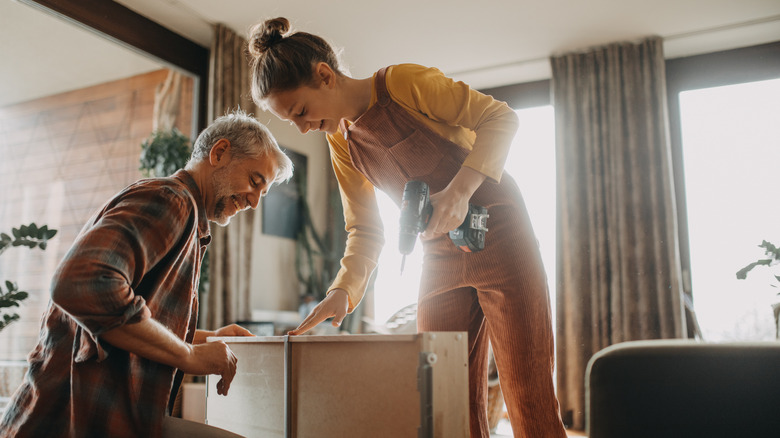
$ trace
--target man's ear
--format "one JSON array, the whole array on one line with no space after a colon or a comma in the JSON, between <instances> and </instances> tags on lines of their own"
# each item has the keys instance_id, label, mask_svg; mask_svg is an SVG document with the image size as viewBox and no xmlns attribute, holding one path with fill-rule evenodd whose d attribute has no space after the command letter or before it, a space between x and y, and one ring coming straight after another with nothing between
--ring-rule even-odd
<instances>
[{"instance_id":1,"label":"man's ear","mask_svg":"<svg viewBox=\"0 0 780 438\"><path fill-rule=\"evenodd\" d=\"M231 156L230 146L231 147L230 141L224 138L221 138L214 144L209 153L209 161L212 166L216 168L221 167L225 165L230 162Z\"/></svg>"}]
</instances>

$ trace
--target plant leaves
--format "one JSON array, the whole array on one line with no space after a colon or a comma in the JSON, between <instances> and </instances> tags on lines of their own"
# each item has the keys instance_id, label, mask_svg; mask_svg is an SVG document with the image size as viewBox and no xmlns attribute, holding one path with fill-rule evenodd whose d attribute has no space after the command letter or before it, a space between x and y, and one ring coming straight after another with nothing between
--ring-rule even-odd
<instances>
[{"instance_id":1,"label":"plant leaves","mask_svg":"<svg viewBox=\"0 0 780 438\"><path fill-rule=\"evenodd\" d=\"M28 298L29 294L27 292L23 291L19 291L8 295L10 296L9 297L9 298L16 301L21 301L27 298Z\"/></svg>"},{"instance_id":2,"label":"plant leaves","mask_svg":"<svg viewBox=\"0 0 780 438\"><path fill-rule=\"evenodd\" d=\"M747 273L757 266L769 266L773 260L769 259L762 259L755 262L753 262L741 269L736 273L737 279L746 279Z\"/></svg>"}]
</instances>

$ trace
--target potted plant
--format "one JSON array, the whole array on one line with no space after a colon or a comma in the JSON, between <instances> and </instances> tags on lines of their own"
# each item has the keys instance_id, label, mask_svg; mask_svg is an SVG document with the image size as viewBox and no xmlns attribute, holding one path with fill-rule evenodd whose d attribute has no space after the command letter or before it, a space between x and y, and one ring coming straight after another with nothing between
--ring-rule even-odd
<instances>
[{"instance_id":1,"label":"potted plant","mask_svg":"<svg viewBox=\"0 0 780 438\"><path fill-rule=\"evenodd\" d=\"M12 247L27 247L31 249L38 248L45 251L47 245L47 241L56 235L57 230L48 228L46 225L39 227L34 223L27 225L23 225L18 228L12 228L12 237L5 233L0 233L0 254ZM19 289L16 283L9 280L4 280L5 290L0 284L0 331L11 323L19 319L19 315L10 309L19 306L21 302L28 297L28 293Z\"/></svg>"},{"instance_id":2,"label":"potted plant","mask_svg":"<svg viewBox=\"0 0 780 438\"><path fill-rule=\"evenodd\" d=\"M169 130L158 130L153 132L148 139L143 142L141 146L140 166L139 169L146 177L164 177L172 174L179 169L185 166L191 154L191 142L189 138L183 134L178 129L174 128Z\"/></svg>"},{"instance_id":3,"label":"potted plant","mask_svg":"<svg viewBox=\"0 0 780 438\"><path fill-rule=\"evenodd\" d=\"M736 274L738 279L746 279L748 273L756 267L761 266L771 267L780 264L780 248L765 240L758 246L764 249L765 257L751 263L739 270ZM776 303L772 305L774 314L776 329L776 338L780 339L780 303ZM773 275L777 283L770 286L777 288L780 283L780 275Z\"/></svg>"}]
</instances>

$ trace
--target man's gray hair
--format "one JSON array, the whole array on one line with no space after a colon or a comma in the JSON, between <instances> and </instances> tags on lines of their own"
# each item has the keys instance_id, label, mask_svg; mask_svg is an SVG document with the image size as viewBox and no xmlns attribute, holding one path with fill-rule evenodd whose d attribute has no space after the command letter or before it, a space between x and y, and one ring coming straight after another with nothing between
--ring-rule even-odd
<instances>
[{"instance_id":1,"label":"man's gray hair","mask_svg":"<svg viewBox=\"0 0 780 438\"><path fill-rule=\"evenodd\" d=\"M255 158L267 155L276 158L278 170L272 183L279 183L289 180L293 173L293 165L290 159L280 148L275 139L266 126L241 110L237 110L226 114L216 119L198 135L193 146L190 162L203 160L207 160L214 143L223 138L230 142L232 156L239 159L250 158Z\"/></svg>"}]
</instances>

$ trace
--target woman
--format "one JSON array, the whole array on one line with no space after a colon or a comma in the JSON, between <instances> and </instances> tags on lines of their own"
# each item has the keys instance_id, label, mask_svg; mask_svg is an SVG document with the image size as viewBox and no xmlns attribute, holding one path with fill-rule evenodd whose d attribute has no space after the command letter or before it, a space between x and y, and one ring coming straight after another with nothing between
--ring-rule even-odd
<instances>
[{"instance_id":1,"label":"woman","mask_svg":"<svg viewBox=\"0 0 780 438\"><path fill-rule=\"evenodd\" d=\"M255 101L282 119L295 124L301 132L320 131L327 133L333 167L339 183L349 235L341 268L326 297L291 334L302 334L331 316L336 326L360 302L384 241L374 188L382 189L399 205L406 181L420 180L429 184L433 213L422 237L424 263L418 302L418 331L468 331L469 365L470 425L471 437L489 437L486 409L488 346L491 342L510 419L517 437L565 437L552 380L554 358L551 315L546 279L536 240L518 187L502 169L517 126L517 117L508 106L448 78L438 70L410 64L390 66L365 79L354 79L340 72L337 56L324 39L304 32L289 33L289 21L280 17L257 25L250 36L249 47L253 60L252 94ZM450 240L447 233L460 225L466 216L469 202L488 208L489 218L484 251L463 253Z\"/></svg>"}]
</instances>

